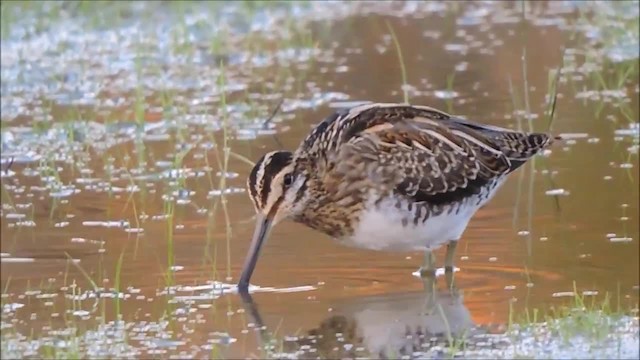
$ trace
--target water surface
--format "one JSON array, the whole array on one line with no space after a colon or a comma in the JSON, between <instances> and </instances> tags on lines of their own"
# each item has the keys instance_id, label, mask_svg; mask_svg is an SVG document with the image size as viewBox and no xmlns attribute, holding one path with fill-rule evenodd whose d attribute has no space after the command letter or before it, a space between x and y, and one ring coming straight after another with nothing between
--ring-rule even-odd
<instances>
[{"instance_id":1,"label":"water surface","mask_svg":"<svg viewBox=\"0 0 640 360\"><path fill-rule=\"evenodd\" d=\"M278 5L141 3L113 6L110 22L95 16L91 7L71 3L23 6L2 5L2 164L2 231L2 313L3 352L10 356L86 351L93 355L263 357L266 335L277 345L269 354L292 354L316 356L410 356L432 336L442 336L441 316L417 315L429 296L444 309L450 327L484 334L503 331L511 309L548 308L564 303L575 291L600 299L608 293L626 307L637 304L640 267L638 257L638 3L533 2L529 3L438 3L434 2L327 4L315 2ZM243 187L251 166L265 151L296 148L312 127L335 110L336 103L351 101L401 102L406 90L411 103L431 106L480 122L512 128L548 130L549 87L560 67L557 107L551 130L570 138L512 175L492 202L473 218L458 248L456 283L459 291L452 294L438 278L438 291L426 291L422 280L412 275L423 259L420 253L382 253L344 247L304 226L285 221L274 229L261 257L252 282L262 288L251 296L255 308L247 307L228 285L236 282L252 235L254 210ZM339 339L299 343L297 335L323 332ZM397 37L406 71L406 85L388 23ZM400 341L408 328L416 338L415 345ZM269 123L264 122L281 101L281 109Z\"/></svg>"}]
</instances>

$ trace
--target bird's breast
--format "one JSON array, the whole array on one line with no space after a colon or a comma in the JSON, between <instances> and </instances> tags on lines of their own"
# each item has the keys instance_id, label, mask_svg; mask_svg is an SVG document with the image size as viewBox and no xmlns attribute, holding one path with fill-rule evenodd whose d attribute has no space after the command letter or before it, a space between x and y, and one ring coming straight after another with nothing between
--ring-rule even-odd
<instances>
[{"instance_id":1,"label":"bird's breast","mask_svg":"<svg viewBox=\"0 0 640 360\"><path fill-rule=\"evenodd\" d=\"M490 183L477 194L466 198L461 201L442 205L436 205L425 202L415 202L408 198L387 192L383 195L372 189L361 198L356 199L318 203L295 220L334 238L344 245L360 248L382 251L414 251L428 249L435 249L451 241L460 239L470 220L478 210L492 198L502 183L502 179Z\"/></svg>"},{"instance_id":2,"label":"bird's breast","mask_svg":"<svg viewBox=\"0 0 640 360\"><path fill-rule=\"evenodd\" d=\"M374 250L385 251L412 251L428 249L435 249L453 240L459 240L476 211L485 203L483 194L479 194L477 197L469 198L462 202L436 206L426 203L416 203L409 200L390 196L384 199L375 201L369 201L362 211L357 222L353 226L353 232L339 239L346 245Z\"/></svg>"}]
</instances>

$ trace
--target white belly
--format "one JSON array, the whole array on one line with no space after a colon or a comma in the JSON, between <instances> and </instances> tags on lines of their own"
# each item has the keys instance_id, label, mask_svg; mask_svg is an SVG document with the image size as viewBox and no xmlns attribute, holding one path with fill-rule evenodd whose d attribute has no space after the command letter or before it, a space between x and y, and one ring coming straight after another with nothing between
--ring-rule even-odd
<instances>
[{"instance_id":1,"label":"white belly","mask_svg":"<svg viewBox=\"0 0 640 360\"><path fill-rule=\"evenodd\" d=\"M453 240L459 240L474 214L488 199L478 204L478 198L471 198L457 211L444 211L438 215L431 215L424 221L414 222L415 210L409 211L406 206L396 207L396 200L390 199L383 200L377 207L372 204L361 215L359 224L355 228L352 236L341 239L344 244L356 247L374 250L393 251L412 251L430 249L435 249Z\"/></svg>"}]
</instances>

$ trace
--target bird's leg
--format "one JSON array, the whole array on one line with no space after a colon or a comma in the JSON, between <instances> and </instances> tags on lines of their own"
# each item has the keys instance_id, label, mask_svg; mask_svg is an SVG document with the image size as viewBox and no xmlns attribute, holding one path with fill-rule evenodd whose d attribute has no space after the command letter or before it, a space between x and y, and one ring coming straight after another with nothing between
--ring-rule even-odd
<instances>
[{"instance_id":1,"label":"bird's leg","mask_svg":"<svg viewBox=\"0 0 640 360\"><path fill-rule=\"evenodd\" d=\"M453 295L458 296L458 291L455 286L454 279L454 266L453 261L456 249L458 242L457 240L453 240L448 242L445 257L445 274L446 282L447 286Z\"/></svg>"},{"instance_id":2,"label":"bird's leg","mask_svg":"<svg viewBox=\"0 0 640 360\"><path fill-rule=\"evenodd\" d=\"M430 277L428 276L434 277L435 275L435 257L431 249L426 249L425 252L424 261L423 265L420 269L420 275L423 277Z\"/></svg>"},{"instance_id":3,"label":"bird's leg","mask_svg":"<svg viewBox=\"0 0 640 360\"><path fill-rule=\"evenodd\" d=\"M435 276L427 276L422 278L424 288L425 298L424 297L425 302L424 304L425 306L424 310L427 315L432 313L434 309L435 301L436 286L435 281Z\"/></svg>"},{"instance_id":4,"label":"bird's leg","mask_svg":"<svg viewBox=\"0 0 640 360\"><path fill-rule=\"evenodd\" d=\"M454 276L454 272L452 271L445 271L445 275L446 285L453 297L458 297L459 293L457 286L455 285Z\"/></svg>"},{"instance_id":5,"label":"bird's leg","mask_svg":"<svg viewBox=\"0 0 640 360\"><path fill-rule=\"evenodd\" d=\"M458 240L452 240L447 243L445 259L445 272L449 273L449 272L453 273L454 267L453 260L454 262L455 251L458 244Z\"/></svg>"}]
</instances>

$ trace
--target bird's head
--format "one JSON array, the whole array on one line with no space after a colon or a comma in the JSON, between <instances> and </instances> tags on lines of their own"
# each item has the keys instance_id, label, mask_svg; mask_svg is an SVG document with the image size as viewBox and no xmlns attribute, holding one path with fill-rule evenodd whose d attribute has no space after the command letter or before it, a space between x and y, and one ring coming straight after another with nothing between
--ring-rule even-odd
<instances>
[{"instance_id":1,"label":"bird's head","mask_svg":"<svg viewBox=\"0 0 640 360\"><path fill-rule=\"evenodd\" d=\"M248 192L256 210L256 227L238 286L240 290L244 290L248 287L249 281L258 259L261 247L266 240L272 227L282 220L302 213L308 199L306 192L306 177L301 173L296 171L294 157L291 152L283 151L275 151L266 154L258 161L252 170L247 181Z\"/></svg>"}]
</instances>

